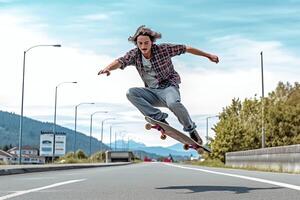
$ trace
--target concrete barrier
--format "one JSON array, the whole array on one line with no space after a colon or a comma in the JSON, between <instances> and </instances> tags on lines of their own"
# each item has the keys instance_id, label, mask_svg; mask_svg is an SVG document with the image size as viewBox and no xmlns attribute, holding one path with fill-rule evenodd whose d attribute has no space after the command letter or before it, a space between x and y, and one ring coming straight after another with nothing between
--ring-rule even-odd
<instances>
[{"instance_id":1,"label":"concrete barrier","mask_svg":"<svg viewBox=\"0 0 300 200\"><path fill-rule=\"evenodd\" d=\"M132 162L134 158L134 156L132 152L130 151L107 151L105 152L106 154L106 163L115 162Z\"/></svg>"},{"instance_id":2,"label":"concrete barrier","mask_svg":"<svg viewBox=\"0 0 300 200\"><path fill-rule=\"evenodd\" d=\"M252 150L226 153L225 160L226 166L234 167L239 168L251 168L267 170L271 170L283 172L300 173L300 145L292 145L290 146L285 146L268 148Z\"/></svg>"}]
</instances>

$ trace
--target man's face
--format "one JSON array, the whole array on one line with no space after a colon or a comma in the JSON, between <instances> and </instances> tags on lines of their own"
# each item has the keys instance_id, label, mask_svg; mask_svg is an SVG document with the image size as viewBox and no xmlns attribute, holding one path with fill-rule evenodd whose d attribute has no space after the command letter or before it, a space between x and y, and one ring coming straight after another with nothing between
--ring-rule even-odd
<instances>
[{"instance_id":1,"label":"man's face","mask_svg":"<svg viewBox=\"0 0 300 200\"><path fill-rule=\"evenodd\" d=\"M150 56L151 54L152 41L151 41L149 36L145 36L141 35L137 37L137 45L140 50L144 56Z\"/></svg>"}]
</instances>

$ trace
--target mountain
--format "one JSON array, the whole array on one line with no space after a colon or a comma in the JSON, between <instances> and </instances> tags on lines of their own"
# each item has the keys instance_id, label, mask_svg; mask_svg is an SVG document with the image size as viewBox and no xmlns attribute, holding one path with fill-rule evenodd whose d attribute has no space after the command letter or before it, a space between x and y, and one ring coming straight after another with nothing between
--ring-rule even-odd
<instances>
[{"instance_id":1,"label":"mountain","mask_svg":"<svg viewBox=\"0 0 300 200\"><path fill-rule=\"evenodd\" d=\"M183 144L179 143L175 144L171 146L167 147L167 148L172 150L181 152L185 152L185 150L183 148ZM192 150L187 151L189 152Z\"/></svg>"},{"instance_id":2,"label":"mountain","mask_svg":"<svg viewBox=\"0 0 300 200\"><path fill-rule=\"evenodd\" d=\"M141 148L146 147L146 145L142 143L138 142L136 142L133 140L129 140L129 147L133 149Z\"/></svg>"},{"instance_id":3,"label":"mountain","mask_svg":"<svg viewBox=\"0 0 300 200\"><path fill-rule=\"evenodd\" d=\"M142 143L136 142L134 140L130 140L129 143L129 149L134 150L138 150L146 152L153 154L164 156L169 156L170 154L173 156L190 157L191 155L196 156L197 154L197 152L192 150L186 151L183 149L183 145L180 143L173 145L169 147L164 147L156 146L149 147ZM121 149L120 150L124 149L128 149L128 141L117 140L116 145L117 149ZM115 147L115 143L112 143L112 149L116 148ZM108 146L109 146L109 144L105 144Z\"/></svg>"},{"instance_id":4,"label":"mountain","mask_svg":"<svg viewBox=\"0 0 300 200\"><path fill-rule=\"evenodd\" d=\"M8 145L17 146L19 142L19 130L20 116L16 114L2 111L0 111L0 148ZM23 119L23 129L22 146L27 145L37 148L39 148L40 140L40 135L41 131L52 131L53 125L52 123L42 122L25 117ZM66 152L73 151L74 145L74 131L70 129L57 125L56 128L57 132L62 132L66 133ZM81 149L88 154L89 150L90 138L81 132L77 132L76 149ZM92 138L92 153L99 151L101 144L102 143L95 138ZM103 145L103 149L108 149L109 146Z\"/></svg>"},{"instance_id":5,"label":"mountain","mask_svg":"<svg viewBox=\"0 0 300 200\"><path fill-rule=\"evenodd\" d=\"M112 149L115 149L115 147L118 149L127 149L129 145L129 149L139 149L145 147L146 147L146 145L142 143L137 142L133 140L129 140L129 144L128 143L128 141L118 140L117 141L112 143L111 146ZM105 144L108 146L110 146L110 144L108 143Z\"/></svg>"}]
</instances>

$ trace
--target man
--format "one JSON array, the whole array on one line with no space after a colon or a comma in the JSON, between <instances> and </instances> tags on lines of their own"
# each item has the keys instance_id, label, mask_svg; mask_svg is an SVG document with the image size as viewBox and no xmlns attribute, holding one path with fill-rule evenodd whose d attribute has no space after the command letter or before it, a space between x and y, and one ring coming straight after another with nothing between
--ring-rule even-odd
<instances>
[{"instance_id":1,"label":"man","mask_svg":"<svg viewBox=\"0 0 300 200\"><path fill-rule=\"evenodd\" d=\"M179 88L180 80L180 76L174 69L171 59L174 56L182 54L187 52L196 55L205 57L218 64L219 60L216 55L209 54L195 48L183 45L165 44L153 44L156 40L161 38L161 34L153 31L143 25L138 28L135 34L128 39L129 41L134 43L137 47L127 52L124 56L117 59L103 69L98 72L98 75L105 74L110 75L111 71L119 68L123 69L130 65L134 65L138 71L146 87L138 88L130 88L127 93L127 98L142 114L162 122L168 124L166 120L168 114L163 112L155 107L167 107L173 112L183 126L183 130L189 133L191 138L201 144L202 144L202 140L196 130L196 125L192 120L187 110L181 102Z\"/></svg>"}]
</instances>

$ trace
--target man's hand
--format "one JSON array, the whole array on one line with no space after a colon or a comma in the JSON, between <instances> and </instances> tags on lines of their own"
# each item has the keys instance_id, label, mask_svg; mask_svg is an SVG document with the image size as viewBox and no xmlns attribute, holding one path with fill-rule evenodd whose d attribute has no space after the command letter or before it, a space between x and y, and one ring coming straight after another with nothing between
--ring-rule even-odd
<instances>
[{"instance_id":1,"label":"man's hand","mask_svg":"<svg viewBox=\"0 0 300 200\"><path fill-rule=\"evenodd\" d=\"M209 60L213 62L218 63L219 61L219 60L218 56L210 54L208 57Z\"/></svg>"},{"instance_id":2,"label":"man's hand","mask_svg":"<svg viewBox=\"0 0 300 200\"><path fill-rule=\"evenodd\" d=\"M116 60L114 61L103 69L98 72L98 75L105 74L108 76L109 76L111 72L110 71L117 69L121 67L121 64L117 61L119 60Z\"/></svg>"},{"instance_id":3,"label":"man's hand","mask_svg":"<svg viewBox=\"0 0 300 200\"><path fill-rule=\"evenodd\" d=\"M205 52L195 48L188 46L186 46L186 52L196 55L206 57L211 61L217 63L219 62L219 60L218 56L211 54Z\"/></svg>"},{"instance_id":4,"label":"man's hand","mask_svg":"<svg viewBox=\"0 0 300 200\"><path fill-rule=\"evenodd\" d=\"M110 71L106 68L103 69L98 72L98 75L105 74L108 76L110 75Z\"/></svg>"}]
</instances>

